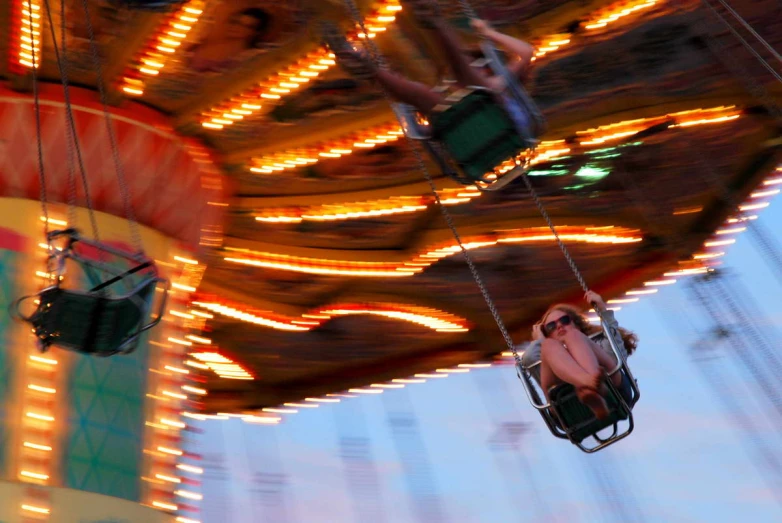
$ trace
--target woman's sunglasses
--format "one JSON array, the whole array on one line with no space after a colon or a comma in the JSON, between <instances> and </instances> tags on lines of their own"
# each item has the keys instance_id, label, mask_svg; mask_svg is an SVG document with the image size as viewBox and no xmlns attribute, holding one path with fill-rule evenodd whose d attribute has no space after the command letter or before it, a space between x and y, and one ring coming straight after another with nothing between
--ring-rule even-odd
<instances>
[{"instance_id":1,"label":"woman's sunglasses","mask_svg":"<svg viewBox=\"0 0 782 523\"><path fill-rule=\"evenodd\" d=\"M564 327L569 325L573 322L569 315L565 315L558 319L547 323L544 326L544 331L546 335L548 335L555 331L558 323Z\"/></svg>"}]
</instances>

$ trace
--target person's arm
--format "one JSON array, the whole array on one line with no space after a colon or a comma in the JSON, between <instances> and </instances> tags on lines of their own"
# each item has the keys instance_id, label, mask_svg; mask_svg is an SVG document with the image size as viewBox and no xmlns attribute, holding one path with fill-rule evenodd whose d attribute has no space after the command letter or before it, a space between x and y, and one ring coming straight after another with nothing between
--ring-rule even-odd
<instances>
[{"instance_id":1,"label":"person's arm","mask_svg":"<svg viewBox=\"0 0 782 523\"><path fill-rule=\"evenodd\" d=\"M603 311L603 315L609 327L616 328L620 327L616 319L613 311L608 309L607 305L600 295L592 291L590 291L585 294L585 300L590 304Z\"/></svg>"},{"instance_id":2,"label":"person's arm","mask_svg":"<svg viewBox=\"0 0 782 523\"><path fill-rule=\"evenodd\" d=\"M515 56L515 59L507 65L509 72L519 78L526 76L527 71L534 55L534 48L528 43L511 36L501 33L493 29L484 20L474 19L471 24L475 31Z\"/></svg>"}]
</instances>

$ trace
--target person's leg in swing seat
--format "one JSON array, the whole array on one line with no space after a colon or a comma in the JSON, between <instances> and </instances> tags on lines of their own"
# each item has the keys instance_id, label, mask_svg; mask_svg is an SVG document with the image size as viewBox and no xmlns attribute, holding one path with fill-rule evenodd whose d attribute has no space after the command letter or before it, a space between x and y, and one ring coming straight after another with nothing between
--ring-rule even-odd
<instances>
[{"instance_id":1,"label":"person's leg in swing seat","mask_svg":"<svg viewBox=\"0 0 782 523\"><path fill-rule=\"evenodd\" d=\"M325 23L322 28L324 39L331 50L335 55L340 66L355 78L377 81L386 92L397 101L413 106L424 115L428 116L434 107L444 101L444 96L431 90L429 86L409 79L395 72L377 66L372 59L353 47L336 27Z\"/></svg>"},{"instance_id":2,"label":"person's leg in swing seat","mask_svg":"<svg viewBox=\"0 0 782 523\"><path fill-rule=\"evenodd\" d=\"M488 82L489 76L471 65L474 60L470 55L465 52L465 48L457 33L443 17L440 12L437 0L402 0L402 4L408 4L423 27L430 30L435 37L439 46L444 53L457 82L461 87L475 86L491 88Z\"/></svg>"}]
</instances>

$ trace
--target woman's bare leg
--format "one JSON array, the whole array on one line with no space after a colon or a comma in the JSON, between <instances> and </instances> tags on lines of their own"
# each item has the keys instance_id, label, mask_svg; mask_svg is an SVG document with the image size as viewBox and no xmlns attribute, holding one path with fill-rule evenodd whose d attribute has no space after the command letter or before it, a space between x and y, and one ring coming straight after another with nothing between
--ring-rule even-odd
<instances>
[{"instance_id":1,"label":"woman's bare leg","mask_svg":"<svg viewBox=\"0 0 782 523\"><path fill-rule=\"evenodd\" d=\"M581 367L591 375L596 376L601 374L600 366L596 351L600 347L596 347L593 341L580 331L573 329L569 329L565 336L564 343L571 354Z\"/></svg>"},{"instance_id":2,"label":"woman's bare leg","mask_svg":"<svg viewBox=\"0 0 782 523\"><path fill-rule=\"evenodd\" d=\"M488 83L488 76L484 75L481 71L471 66L472 58L463 52L462 44L455 30L445 21L441 17L431 21L431 27L439 45L445 54L449 64L455 76L457 83L462 86L475 86L490 87Z\"/></svg>"},{"instance_id":3,"label":"woman's bare leg","mask_svg":"<svg viewBox=\"0 0 782 523\"><path fill-rule=\"evenodd\" d=\"M549 400L548 394L550 389L555 386L565 383L556 376L548 364L546 360L541 359L540 372L541 387L547 400Z\"/></svg>"},{"instance_id":4,"label":"woman's bare leg","mask_svg":"<svg viewBox=\"0 0 782 523\"><path fill-rule=\"evenodd\" d=\"M573 334L581 334L582 339L575 335L566 337L567 347L558 341L550 339L544 340L541 347L541 358L558 378L574 386L580 401L590 408L598 419L605 419L609 413L606 403L599 391L602 373L596 357L590 345L591 341L579 331Z\"/></svg>"},{"instance_id":5,"label":"woman's bare leg","mask_svg":"<svg viewBox=\"0 0 782 523\"><path fill-rule=\"evenodd\" d=\"M568 349L581 367L591 374L599 377L602 376L602 370L610 371L616 366L616 360L582 332L578 331L571 331L566 334L565 343ZM618 387L621 383L621 375L617 372L612 378L612 382Z\"/></svg>"},{"instance_id":6,"label":"woman's bare leg","mask_svg":"<svg viewBox=\"0 0 782 523\"><path fill-rule=\"evenodd\" d=\"M433 92L428 86L411 80L392 71L380 67L365 53L351 45L338 27L329 22L322 22L321 27L321 32L323 39L335 56L338 64L352 76L359 79L376 80L392 98L404 103L411 105L427 116L435 106L443 101L443 95Z\"/></svg>"},{"instance_id":7,"label":"woman's bare leg","mask_svg":"<svg viewBox=\"0 0 782 523\"><path fill-rule=\"evenodd\" d=\"M389 70L382 69L378 69L375 74L375 78L380 85L387 91L390 96L399 101L413 106L424 115L428 115L434 107L444 101L444 97L439 93L433 92L429 86L409 79Z\"/></svg>"},{"instance_id":8,"label":"woman's bare leg","mask_svg":"<svg viewBox=\"0 0 782 523\"><path fill-rule=\"evenodd\" d=\"M404 6L411 9L423 27L432 31L440 47L445 54L457 82L460 86L478 86L489 87L487 83L488 78L470 65L472 61L471 57L464 53L462 44L457 33L444 19L440 11L437 0L401 0Z\"/></svg>"},{"instance_id":9,"label":"woman's bare leg","mask_svg":"<svg viewBox=\"0 0 782 523\"><path fill-rule=\"evenodd\" d=\"M591 373L583 368L569 350L561 342L548 338L542 341L541 350L541 359L557 378L563 381L571 384L578 388L589 387L594 387L596 381L600 374L599 369L597 366L595 372Z\"/></svg>"},{"instance_id":10,"label":"woman's bare leg","mask_svg":"<svg viewBox=\"0 0 782 523\"><path fill-rule=\"evenodd\" d=\"M608 353L595 343L592 343L593 350L598 360L600 367L608 372L612 370L616 367L617 361L615 356ZM613 384L617 387L621 385L622 379L621 372L617 372L611 377Z\"/></svg>"}]
</instances>

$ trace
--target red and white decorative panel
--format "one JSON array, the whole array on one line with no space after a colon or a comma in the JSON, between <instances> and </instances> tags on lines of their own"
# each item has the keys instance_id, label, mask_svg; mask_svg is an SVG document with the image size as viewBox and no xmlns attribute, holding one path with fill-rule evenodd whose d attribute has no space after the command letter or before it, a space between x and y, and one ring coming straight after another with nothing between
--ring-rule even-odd
<instances>
[{"instance_id":1,"label":"red and white decorative panel","mask_svg":"<svg viewBox=\"0 0 782 523\"><path fill-rule=\"evenodd\" d=\"M221 222L224 209L223 180L208 151L195 141L185 139L174 133L163 116L143 106L129 104L122 108L111 108L116 144L136 220L195 249L199 245L214 245L221 232ZM34 100L32 96L0 88L0 189L0 197L39 199L41 195L38 144ZM71 88L72 110L92 205L95 210L126 218L121 187L114 161L106 117L93 92ZM58 89L42 85L40 107L41 141L47 200L51 202L69 203L69 164L74 169L78 188L77 206L87 207L82 187L80 161L67 148L67 110Z\"/></svg>"}]
</instances>

